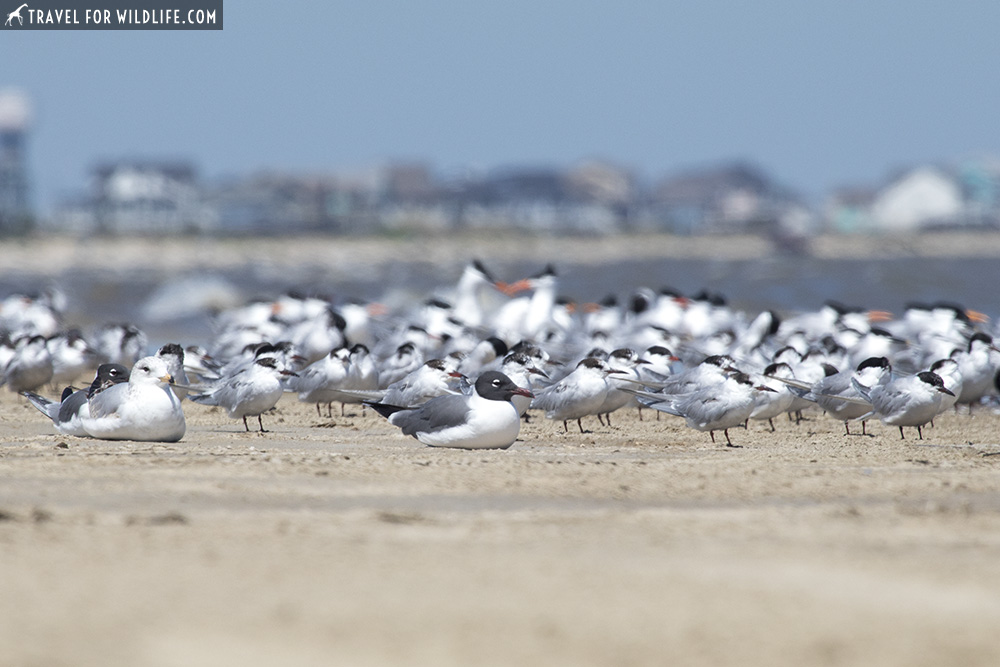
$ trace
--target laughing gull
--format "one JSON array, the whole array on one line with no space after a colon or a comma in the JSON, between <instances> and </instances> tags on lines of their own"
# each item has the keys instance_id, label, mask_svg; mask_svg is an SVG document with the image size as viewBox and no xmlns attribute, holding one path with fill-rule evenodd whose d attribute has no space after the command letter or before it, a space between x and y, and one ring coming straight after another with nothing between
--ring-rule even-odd
<instances>
[{"instance_id":1,"label":"laughing gull","mask_svg":"<svg viewBox=\"0 0 1000 667\"><path fill-rule=\"evenodd\" d=\"M532 396L531 392L514 384L506 375L498 371L487 371L478 377L471 395L451 395L434 398L419 408L411 409L380 403L368 404L392 424L401 428L404 435L410 435L426 445L467 449L508 448L518 437L520 426L520 417L511 400L514 396Z\"/></svg>"},{"instance_id":2,"label":"laughing gull","mask_svg":"<svg viewBox=\"0 0 1000 667\"><path fill-rule=\"evenodd\" d=\"M88 398L117 383L128 382L130 373L126 366L119 364L103 364L98 367L94 380L89 387L75 391L71 386L64 390L60 401L54 401L29 391L21 392L37 409L51 419L57 431L66 435L85 437L89 435L83 428L82 419L90 415Z\"/></svg>"}]
</instances>

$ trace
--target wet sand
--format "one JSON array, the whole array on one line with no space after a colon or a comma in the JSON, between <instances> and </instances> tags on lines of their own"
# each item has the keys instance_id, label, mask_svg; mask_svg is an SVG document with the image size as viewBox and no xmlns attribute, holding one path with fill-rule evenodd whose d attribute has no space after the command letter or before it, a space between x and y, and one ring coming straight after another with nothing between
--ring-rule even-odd
<instances>
[{"instance_id":1,"label":"wet sand","mask_svg":"<svg viewBox=\"0 0 1000 667\"><path fill-rule=\"evenodd\" d=\"M381 665L1000 665L1000 579L994 576L1000 549L1000 415L943 415L921 441L878 423L869 425L874 436L844 436L843 425L816 412L798 426L781 418L772 434L764 422L730 432L739 449L718 445L673 417L617 412L610 428L585 419L590 434L535 418L510 450L473 452L429 448L401 435L378 416L355 408L329 419L287 395L264 421L270 434L249 433L216 409L185 403L189 431L179 444L101 442L56 435L41 413L6 391L0 397L0 660L3 665Z\"/></svg>"}]
</instances>

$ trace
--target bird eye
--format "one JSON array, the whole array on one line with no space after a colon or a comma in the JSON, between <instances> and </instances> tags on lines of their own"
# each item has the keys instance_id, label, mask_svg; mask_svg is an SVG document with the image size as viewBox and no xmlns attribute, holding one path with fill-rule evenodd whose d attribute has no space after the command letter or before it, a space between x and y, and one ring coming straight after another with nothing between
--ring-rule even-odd
<instances>
[{"instance_id":1,"label":"bird eye","mask_svg":"<svg viewBox=\"0 0 1000 667\"><path fill-rule=\"evenodd\" d=\"M496 379L492 382L493 386L498 387L500 386L500 383L499 379Z\"/></svg>"}]
</instances>

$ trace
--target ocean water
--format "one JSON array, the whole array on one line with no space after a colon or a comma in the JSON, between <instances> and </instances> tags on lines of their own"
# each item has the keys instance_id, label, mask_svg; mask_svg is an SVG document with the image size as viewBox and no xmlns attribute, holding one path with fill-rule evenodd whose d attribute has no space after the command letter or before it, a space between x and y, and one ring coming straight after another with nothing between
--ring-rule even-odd
<instances>
[{"instance_id":1,"label":"ocean water","mask_svg":"<svg viewBox=\"0 0 1000 667\"><path fill-rule=\"evenodd\" d=\"M668 286L690 296L704 289L725 296L731 306L753 315L767 308L784 315L817 308L830 299L852 306L900 313L908 302L952 301L995 318L1000 316L1000 260L985 258L930 258L908 257L873 260L823 259L801 256L780 256L757 260L669 259L625 261L603 264L553 260L562 294L578 302L596 301L613 294L623 303L639 285L657 289ZM69 297L65 324L88 330L107 322L133 322L147 331L153 345L172 340L184 344L207 343L212 335L212 309L245 302L252 298L271 298L289 290L330 297L336 302L352 298L381 301L398 310L433 293L442 294L454 286L464 265L441 266L415 258L392 261L348 276L314 266L267 268L249 264L224 270L169 273L132 270L124 272L79 268L44 277L25 272L0 272L0 298L15 293L35 292L53 283ZM537 273L544 265L528 261L509 260L486 263L497 279L511 281Z\"/></svg>"}]
</instances>

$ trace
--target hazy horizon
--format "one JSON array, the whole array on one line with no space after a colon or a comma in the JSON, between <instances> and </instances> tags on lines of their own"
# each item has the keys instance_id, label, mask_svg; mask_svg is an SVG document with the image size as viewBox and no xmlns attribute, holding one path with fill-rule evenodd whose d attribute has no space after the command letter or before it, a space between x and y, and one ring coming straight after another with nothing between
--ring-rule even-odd
<instances>
[{"instance_id":1,"label":"hazy horizon","mask_svg":"<svg viewBox=\"0 0 1000 667\"><path fill-rule=\"evenodd\" d=\"M222 32L5 32L2 49L6 66L0 88L19 87L33 99L34 118L28 146L35 208L44 215L62 198L87 188L88 171L97 161L124 158L178 159L192 162L206 179L270 169L310 172L362 169L393 161L421 161L440 173L526 165L569 166L586 159L603 159L649 179L738 159L757 164L781 184L814 198L839 187L878 184L899 167L1000 154L993 110L1000 107L1000 89L993 82L1000 56L994 28L1000 24L1000 5L979 1L928 10L887 2L807 6L788 0L758 3L676 3L513 2L494 7L452 2L330 4L306 7L257 2L228 3Z\"/></svg>"}]
</instances>

